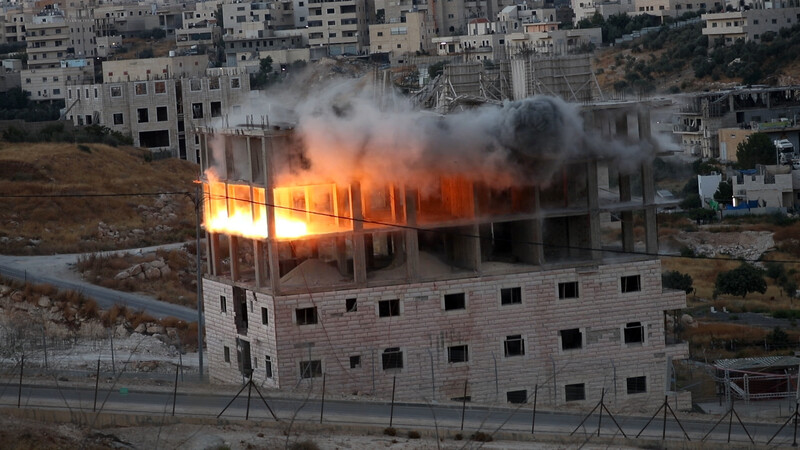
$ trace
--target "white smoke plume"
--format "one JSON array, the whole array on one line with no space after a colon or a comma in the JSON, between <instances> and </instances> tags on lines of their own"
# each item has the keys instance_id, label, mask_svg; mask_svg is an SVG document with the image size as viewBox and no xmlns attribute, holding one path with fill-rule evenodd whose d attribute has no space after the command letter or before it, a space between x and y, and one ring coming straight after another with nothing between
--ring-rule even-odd
<instances>
[{"instance_id":1,"label":"white smoke plume","mask_svg":"<svg viewBox=\"0 0 800 450\"><path fill-rule=\"evenodd\" d=\"M454 175L500 187L522 184L548 184L553 175L570 160L599 156L615 159L623 171L651 155L652 146L621 140L612 140L585 129L579 105L569 104L556 97L538 96L497 106L489 105L444 116L417 110L402 100L386 101L377 97L365 80L334 80L322 88L292 97L289 89L281 89L270 96L262 111L247 111L256 115L271 111L270 122L293 121L304 159L309 163L302 170L278 171L278 185L292 185L328 182L347 183L355 179L410 184L423 189L440 175ZM280 110L293 112L281 117Z\"/></svg>"}]
</instances>

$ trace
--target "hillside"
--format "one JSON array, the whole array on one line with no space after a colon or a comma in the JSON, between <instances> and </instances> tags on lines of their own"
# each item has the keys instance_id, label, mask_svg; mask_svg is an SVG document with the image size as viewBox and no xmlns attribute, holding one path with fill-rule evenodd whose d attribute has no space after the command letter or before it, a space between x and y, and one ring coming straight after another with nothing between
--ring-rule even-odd
<instances>
[{"instance_id":1,"label":"hillside","mask_svg":"<svg viewBox=\"0 0 800 450\"><path fill-rule=\"evenodd\" d=\"M116 148L101 144L39 143L14 143L0 142L0 254L40 254L82 252L134 247L182 240L194 235L194 207L186 195L82 196L86 194L133 194L167 192L194 192L193 180L197 177L198 165L175 159L150 161L144 151L131 148ZM9 195L33 197L2 198ZM66 194L72 197L57 197Z\"/></svg>"},{"instance_id":2,"label":"hillside","mask_svg":"<svg viewBox=\"0 0 800 450\"><path fill-rule=\"evenodd\" d=\"M702 22L676 28L663 28L632 41L599 50L594 59L594 68L599 83L605 93L625 92L631 94L657 94L700 91L706 89L716 89L744 84L787 85L800 83L800 61L787 55L800 55L800 25L783 29L778 34L762 36L762 43L739 41L728 47L714 42L709 46L708 38L702 35Z\"/></svg>"}]
</instances>

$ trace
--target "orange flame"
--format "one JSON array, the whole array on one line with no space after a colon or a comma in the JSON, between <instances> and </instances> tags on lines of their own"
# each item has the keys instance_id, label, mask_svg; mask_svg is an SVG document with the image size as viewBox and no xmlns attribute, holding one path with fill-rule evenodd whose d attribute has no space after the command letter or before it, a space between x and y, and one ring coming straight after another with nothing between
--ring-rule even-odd
<instances>
[{"instance_id":1,"label":"orange flame","mask_svg":"<svg viewBox=\"0 0 800 450\"><path fill-rule=\"evenodd\" d=\"M205 217L204 224L206 229L211 232L230 234L255 239L264 239L268 237L268 230L264 188L251 187L246 185L235 185L216 181L210 178L208 183L204 184L205 198ZM291 217L291 212L275 208L275 216L276 234L278 238L297 238L309 234L306 223Z\"/></svg>"}]
</instances>

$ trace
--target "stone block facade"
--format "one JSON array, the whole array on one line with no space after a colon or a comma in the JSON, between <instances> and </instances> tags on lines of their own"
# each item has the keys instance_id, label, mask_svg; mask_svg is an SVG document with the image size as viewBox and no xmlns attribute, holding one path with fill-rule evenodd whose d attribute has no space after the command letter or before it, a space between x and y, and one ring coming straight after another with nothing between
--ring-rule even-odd
<instances>
[{"instance_id":1,"label":"stone block facade","mask_svg":"<svg viewBox=\"0 0 800 450\"><path fill-rule=\"evenodd\" d=\"M275 297L243 288L237 288L229 281L210 276L203 281L210 374L212 380L237 383L243 380L242 342L247 346L253 379L261 385L286 390L321 391L324 372L328 394L367 394L388 399L396 378L396 399L410 401L451 400L467 395L472 401L495 402L530 400L537 385L539 403L552 405L597 403L603 390L619 404L642 405L661 400L667 390L668 358L686 358L686 344L666 345L665 311L685 308L685 293L662 289L660 260L629 257L576 264L564 268L542 266L526 272L416 283L376 286ZM246 312L233 308L234 289L238 289ZM246 327L241 326L242 314L248 315Z\"/></svg>"}]
</instances>

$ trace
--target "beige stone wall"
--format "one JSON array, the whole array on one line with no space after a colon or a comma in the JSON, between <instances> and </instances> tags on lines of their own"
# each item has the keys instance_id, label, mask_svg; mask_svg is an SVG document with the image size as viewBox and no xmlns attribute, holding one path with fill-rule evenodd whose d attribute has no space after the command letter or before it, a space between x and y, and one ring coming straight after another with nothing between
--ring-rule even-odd
<instances>
[{"instance_id":1,"label":"beige stone wall","mask_svg":"<svg viewBox=\"0 0 800 450\"><path fill-rule=\"evenodd\" d=\"M327 377L328 393L390 395L394 376L397 381L397 398L410 401L445 400L463 396L464 380L468 381L468 395L475 401L506 401L506 392L525 389L530 396L538 384L540 403L565 404L565 384L585 383L586 400L573 403L589 405L598 401L602 390L618 404L641 405L664 398L667 357L686 358L686 345L665 346L663 311L685 307L685 294L675 291L662 291L660 263L657 259L624 262L433 282L367 288L280 297L256 294L247 337L253 347L253 359L264 359L264 352L273 352L273 370L276 378L268 381L285 389L321 389L321 378L300 379L300 361L319 360ZM220 281L204 280L210 371L212 379L230 382L242 381L233 359L230 364L221 362L224 344L230 347L234 359L236 334L230 299L227 314L219 311L219 295L232 296L231 287ZM381 352L390 347L399 347L403 353L403 369L382 370ZM582 349L562 350L559 331L578 327L583 335ZM638 344L624 344L624 328L628 322L642 322L645 342ZM524 338L525 355L505 357L504 340L514 334ZM378 317L378 302L399 298L402 312L398 317ZM444 295L463 292L466 296L466 310L444 311ZM296 325L296 308L317 307L318 324ZM500 289L521 287L522 304L501 305ZM579 298L558 299L558 282L576 282L579 286ZM468 345L468 362L448 363L448 346ZM621 276L640 275L642 291L621 293ZM628 394L626 378L646 376L647 393ZM260 325L260 307L268 307L272 316L269 326ZM357 298L357 312L345 312L347 298ZM361 357L361 366L350 369L350 356ZM264 382L263 371L255 370L255 381Z\"/></svg>"}]
</instances>

